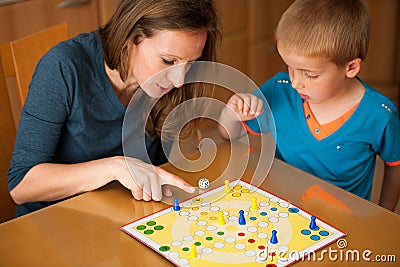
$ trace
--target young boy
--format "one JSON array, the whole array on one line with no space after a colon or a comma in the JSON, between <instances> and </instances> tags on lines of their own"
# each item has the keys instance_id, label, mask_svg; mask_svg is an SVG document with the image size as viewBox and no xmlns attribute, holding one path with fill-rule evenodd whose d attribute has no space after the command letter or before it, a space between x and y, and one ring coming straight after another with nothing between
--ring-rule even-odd
<instances>
[{"instance_id":1,"label":"young boy","mask_svg":"<svg viewBox=\"0 0 400 267\"><path fill-rule=\"evenodd\" d=\"M263 102L255 96L260 91L268 102L275 120L277 143L276 157L288 163L366 199L370 199L376 159L376 155L380 156L385 163L385 173L380 202L381 206L393 211L399 198L400 188L400 126L398 112L393 103L360 79L357 75L366 56L369 41L370 19L367 7L361 0L296 0L283 15L276 29L276 36L278 52L287 66L289 73L279 73L262 85L255 95L239 94L232 96L221 115L221 122L226 128L220 132L226 138L234 138L244 133L243 128L251 132L258 132L257 115L263 111ZM238 116L227 110L231 108Z\"/></svg>"}]
</instances>

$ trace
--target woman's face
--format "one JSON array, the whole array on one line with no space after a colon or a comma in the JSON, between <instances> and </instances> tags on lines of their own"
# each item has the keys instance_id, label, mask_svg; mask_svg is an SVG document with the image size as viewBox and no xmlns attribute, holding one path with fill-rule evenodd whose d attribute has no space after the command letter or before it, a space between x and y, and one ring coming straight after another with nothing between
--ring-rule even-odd
<instances>
[{"instance_id":1,"label":"woman's face","mask_svg":"<svg viewBox=\"0 0 400 267\"><path fill-rule=\"evenodd\" d=\"M181 87L184 83L185 75L188 69L186 65L190 62L194 61L201 57L207 38L207 33L204 31L195 32L187 31L166 30L156 33L152 38L144 38L136 45L134 45L134 50L131 57L132 67L128 80L132 79L136 81L150 97L158 98L167 93L172 89ZM159 72L159 74L155 76L148 82L146 82L148 79Z\"/></svg>"}]
</instances>

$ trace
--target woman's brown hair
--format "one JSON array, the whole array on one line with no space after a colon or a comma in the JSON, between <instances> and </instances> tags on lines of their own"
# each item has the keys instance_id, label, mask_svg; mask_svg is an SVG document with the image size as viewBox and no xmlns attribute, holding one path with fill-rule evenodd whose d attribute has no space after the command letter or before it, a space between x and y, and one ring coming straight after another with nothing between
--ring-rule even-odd
<instances>
[{"instance_id":1,"label":"woman's brown hair","mask_svg":"<svg viewBox=\"0 0 400 267\"><path fill-rule=\"evenodd\" d=\"M99 33L102 43L105 62L109 68L118 70L123 81L127 79L130 66L129 60L132 49L129 49L129 43L133 41L136 45L141 38L150 38L159 31L167 30L191 31L196 32L203 31L207 32L207 39L200 61L216 61L216 47L221 39L221 32L215 4L213 0L122 0L114 12L111 18L104 26L99 29ZM151 112L146 125L146 134L153 135L161 136L161 130L166 117L173 108L187 100L193 98L201 97L206 95L205 85L197 83L186 84L178 90L173 90L159 99ZM190 136L198 124L198 120L192 120L187 126L181 134L181 136Z\"/></svg>"}]
</instances>

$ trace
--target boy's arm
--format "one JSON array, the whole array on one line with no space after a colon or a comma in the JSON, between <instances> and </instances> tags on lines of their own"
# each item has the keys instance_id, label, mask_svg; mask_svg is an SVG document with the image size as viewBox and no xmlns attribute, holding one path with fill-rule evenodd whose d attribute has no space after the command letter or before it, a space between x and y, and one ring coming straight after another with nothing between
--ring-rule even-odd
<instances>
[{"instance_id":1,"label":"boy's arm","mask_svg":"<svg viewBox=\"0 0 400 267\"><path fill-rule=\"evenodd\" d=\"M228 106L224 106L226 107L222 110L219 120L218 129L221 136L225 139L234 139L238 138L243 135L244 135L245 132L240 120L232 119L232 115L228 113L232 113Z\"/></svg>"},{"instance_id":2,"label":"boy's arm","mask_svg":"<svg viewBox=\"0 0 400 267\"><path fill-rule=\"evenodd\" d=\"M400 165L396 166L389 166L385 164L384 176L381 194L379 205L389 210L394 211L398 202L400 194Z\"/></svg>"}]
</instances>

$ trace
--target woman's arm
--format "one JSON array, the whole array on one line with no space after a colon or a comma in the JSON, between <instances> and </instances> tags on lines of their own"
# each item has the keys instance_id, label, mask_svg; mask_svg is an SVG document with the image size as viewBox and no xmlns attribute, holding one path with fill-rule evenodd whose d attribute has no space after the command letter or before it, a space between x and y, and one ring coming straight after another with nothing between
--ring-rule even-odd
<instances>
[{"instance_id":1,"label":"woman's arm","mask_svg":"<svg viewBox=\"0 0 400 267\"><path fill-rule=\"evenodd\" d=\"M29 170L19 184L15 188L10 191L10 195L17 204L22 204L27 202L46 201L50 201L62 199L73 195L88 191L93 190L102 186L113 180L111 173L113 167L111 159L103 159L93 161L75 164L64 164L44 163L36 165Z\"/></svg>"},{"instance_id":2,"label":"woman's arm","mask_svg":"<svg viewBox=\"0 0 400 267\"><path fill-rule=\"evenodd\" d=\"M10 195L17 204L22 204L27 202L46 201L58 200L81 193L94 190L103 186L112 181L117 180L125 187L130 190L135 199L148 201L152 199L158 201L162 199L162 185L167 184L173 185L181 188L188 192L193 192L194 188L189 184L179 177L167 172L160 168L133 158L126 158L122 156L117 156L75 164L59 164L45 163L39 164L30 169L22 180L15 188L10 191ZM164 194L169 195L170 191L167 190Z\"/></svg>"}]
</instances>

